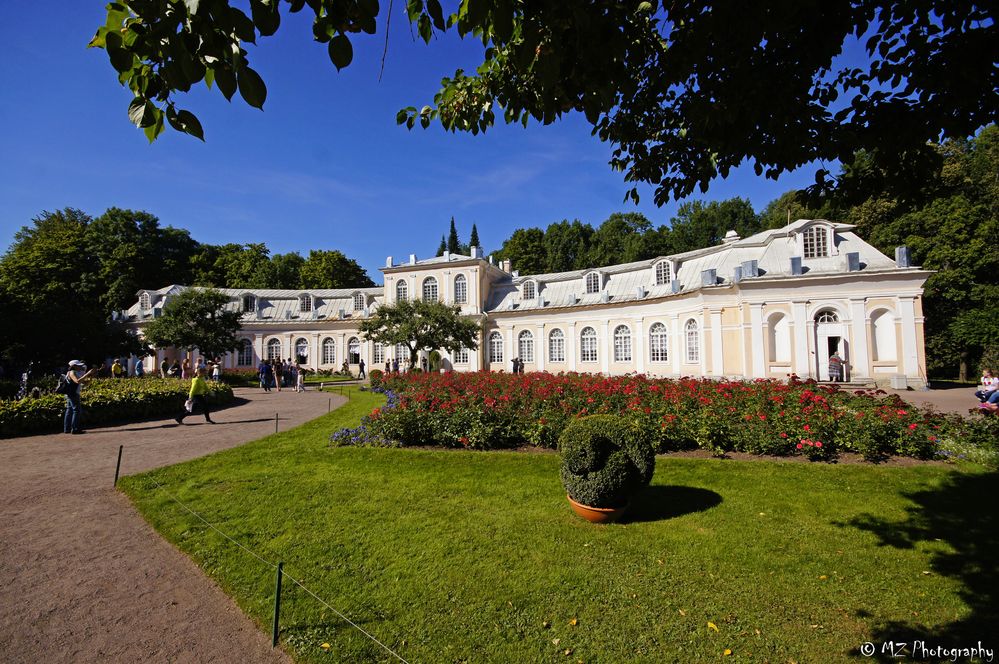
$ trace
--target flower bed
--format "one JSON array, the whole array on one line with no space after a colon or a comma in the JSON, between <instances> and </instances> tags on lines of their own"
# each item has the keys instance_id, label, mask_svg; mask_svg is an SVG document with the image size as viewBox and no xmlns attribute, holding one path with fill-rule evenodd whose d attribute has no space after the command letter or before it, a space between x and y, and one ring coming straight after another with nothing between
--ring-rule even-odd
<instances>
[{"instance_id":1,"label":"flower bed","mask_svg":"<svg viewBox=\"0 0 999 664\"><path fill-rule=\"evenodd\" d=\"M993 422L967 420L920 409L880 390L849 391L812 382L763 380L748 382L683 378L676 380L631 376L608 377L586 374L554 374L456 373L439 374L413 373L385 378L384 385L390 396L388 405L371 413L359 428L334 434L333 443L431 445L485 449L531 445L554 448L559 435L571 419L592 414L616 414L630 418L657 452L702 448L719 455L732 451L769 455L800 455L819 460L834 458L838 452L855 452L874 462L895 454L924 459L937 458L980 442L986 444L996 428Z\"/></svg>"},{"instance_id":2,"label":"flower bed","mask_svg":"<svg viewBox=\"0 0 999 664\"><path fill-rule=\"evenodd\" d=\"M138 420L149 417L176 414L180 411L190 389L190 380L166 379L146 377L123 379L98 379L85 383L80 394L84 409L83 422L85 427L113 422ZM0 401L0 437L62 431L65 398L57 394L45 394L38 398L28 398L17 401L8 400ZM228 385L209 381L208 401L213 404L224 404L232 401L233 393Z\"/></svg>"}]
</instances>

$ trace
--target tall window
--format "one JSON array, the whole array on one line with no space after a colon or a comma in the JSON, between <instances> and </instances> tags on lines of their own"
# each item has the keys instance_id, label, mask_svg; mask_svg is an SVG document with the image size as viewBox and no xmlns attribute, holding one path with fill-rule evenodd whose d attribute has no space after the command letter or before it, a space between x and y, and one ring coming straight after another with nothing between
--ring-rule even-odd
<instances>
[{"instance_id":1,"label":"tall window","mask_svg":"<svg viewBox=\"0 0 999 664\"><path fill-rule=\"evenodd\" d=\"M311 312L313 308L313 300L311 294L302 294L299 298L300 307L299 308L300 312L304 313Z\"/></svg>"},{"instance_id":2,"label":"tall window","mask_svg":"<svg viewBox=\"0 0 999 664\"><path fill-rule=\"evenodd\" d=\"M655 281L656 285L668 285L671 281L671 270L669 261L664 260L655 264Z\"/></svg>"},{"instance_id":3,"label":"tall window","mask_svg":"<svg viewBox=\"0 0 999 664\"><path fill-rule=\"evenodd\" d=\"M587 275L585 284L586 288L586 293L597 293L600 289L600 273L592 272Z\"/></svg>"},{"instance_id":4,"label":"tall window","mask_svg":"<svg viewBox=\"0 0 999 664\"><path fill-rule=\"evenodd\" d=\"M697 322L691 319L686 322L685 327L686 351L686 362L691 364L699 362L699 331Z\"/></svg>"},{"instance_id":5,"label":"tall window","mask_svg":"<svg viewBox=\"0 0 999 664\"><path fill-rule=\"evenodd\" d=\"M436 302L438 299L438 283L435 277L427 277L423 282L422 291L423 302Z\"/></svg>"},{"instance_id":6,"label":"tall window","mask_svg":"<svg viewBox=\"0 0 999 664\"><path fill-rule=\"evenodd\" d=\"M812 258L825 257L829 255L828 238L827 230L823 227L819 226L813 226L806 229L803 233L803 249L805 258Z\"/></svg>"},{"instance_id":7,"label":"tall window","mask_svg":"<svg viewBox=\"0 0 999 664\"><path fill-rule=\"evenodd\" d=\"M397 283L396 288L396 301L408 301L408 286L405 281L400 279Z\"/></svg>"},{"instance_id":8,"label":"tall window","mask_svg":"<svg viewBox=\"0 0 999 664\"><path fill-rule=\"evenodd\" d=\"M335 350L335 342L333 338L326 337L322 343L322 365L331 365L335 364L336 357Z\"/></svg>"},{"instance_id":9,"label":"tall window","mask_svg":"<svg viewBox=\"0 0 999 664\"><path fill-rule=\"evenodd\" d=\"M271 339L267 344L267 360L282 360L282 349L280 340L276 339Z\"/></svg>"},{"instance_id":10,"label":"tall window","mask_svg":"<svg viewBox=\"0 0 999 664\"><path fill-rule=\"evenodd\" d=\"M532 332L525 330L518 335L518 353L519 357L522 362L534 362L534 342Z\"/></svg>"},{"instance_id":11,"label":"tall window","mask_svg":"<svg viewBox=\"0 0 999 664\"><path fill-rule=\"evenodd\" d=\"M356 293L353 297L353 307L354 311L362 311L365 307L365 298L364 294L360 293Z\"/></svg>"},{"instance_id":12,"label":"tall window","mask_svg":"<svg viewBox=\"0 0 999 664\"><path fill-rule=\"evenodd\" d=\"M147 291L140 294L139 302L141 311L145 311L151 309L151 299Z\"/></svg>"},{"instance_id":13,"label":"tall window","mask_svg":"<svg viewBox=\"0 0 999 664\"><path fill-rule=\"evenodd\" d=\"M242 311L248 313L252 313L256 311L256 298L253 294L248 294L243 296L242 301Z\"/></svg>"},{"instance_id":14,"label":"tall window","mask_svg":"<svg viewBox=\"0 0 999 664\"><path fill-rule=\"evenodd\" d=\"M528 281L523 284L522 289L522 300L532 300L536 298L536 284L532 281Z\"/></svg>"},{"instance_id":15,"label":"tall window","mask_svg":"<svg viewBox=\"0 0 999 664\"><path fill-rule=\"evenodd\" d=\"M360 344L359 339L355 337L351 337L348 341L348 362L351 364L359 364L361 358L360 349Z\"/></svg>"},{"instance_id":16,"label":"tall window","mask_svg":"<svg viewBox=\"0 0 999 664\"><path fill-rule=\"evenodd\" d=\"M295 353L294 360L297 362L307 363L309 358L309 345L307 339L303 338L299 338L295 343Z\"/></svg>"},{"instance_id":17,"label":"tall window","mask_svg":"<svg viewBox=\"0 0 999 664\"><path fill-rule=\"evenodd\" d=\"M597 334L594 328L590 327L586 327L581 331L580 338L580 362L596 362L598 358L597 347Z\"/></svg>"},{"instance_id":18,"label":"tall window","mask_svg":"<svg viewBox=\"0 0 999 664\"><path fill-rule=\"evenodd\" d=\"M614 362L630 362L632 358L631 331L626 325L620 325L614 329Z\"/></svg>"},{"instance_id":19,"label":"tall window","mask_svg":"<svg viewBox=\"0 0 999 664\"><path fill-rule=\"evenodd\" d=\"M818 323L835 323L839 322L838 314L834 311L826 310L821 312L816 316L815 321Z\"/></svg>"},{"instance_id":20,"label":"tall window","mask_svg":"<svg viewBox=\"0 0 999 664\"><path fill-rule=\"evenodd\" d=\"M409 362L410 358L410 352L408 347L404 344L397 344L395 348L395 358L401 365L405 366L405 364Z\"/></svg>"},{"instance_id":21,"label":"tall window","mask_svg":"<svg viewBox=\"0 0 999 664\"><path fill-rule=\"evenodd\" d=\"M237 366L253 366L253 347L251 342L247 339L243 339L237 353Z\"/></svg>"},{"instance_id":22,"label":"tall window","mask_svg":"<svg viewBox=\"0 0 999 664\"><path fill-rule=\"evenodd\" d=\"M458 304L463 304L467 303L467 281L465 276L459 273L454 280L454 301Z\"/></svg>"},{"instance_id":23,"label":"tall window","mask_svg":"<svg viewBox=\"0 0 999 664\"><path fill-rule=\"evenodd\" d=\"M373 363L377 365L382 365L385 361L385 349L383 344L376 341L373 345Z\"/></svg>"},{"instance_id":24,"label":"tall window","mask_svg":"<svg viewBox=\"0 0 999 664\"><path fill-rule=\"evenodd\" d=\"M549 362L565 362L565 340L563 332L559 329L554 329L549 335Z\"/></svg>"},{"instance_id":25,"label":"tall window","mask_svg":"<svg viewBox=\"0 0 999 664\"><path fill-rule=\"evenodd\" d=\"M457 349L454 353L453 358L453 362L456 364L461 364L465 365L469 363L469 350L463 346Z\"/></svg>"},{"instance_id":26,"label":"tall window","mask_svg":"<svg viewBox=\"0 0 999 664\"><path fill-rule=\"evenodd\" d=\"M493 363L503 363L503 340L502 335L498 332L492 332L489 337L489 360Z\"/></svg>"},{"instance_id":27,"label":"tall window","mask_svg":"<svg viewBox=\"0 0 999 664\"><path fill-rule=\"evenodd\" d=\"M668 335L666 327L663 323L656 322L650 327L649 334L649 356L651 362L668 362Z\"/></svg>"}]
</instances>

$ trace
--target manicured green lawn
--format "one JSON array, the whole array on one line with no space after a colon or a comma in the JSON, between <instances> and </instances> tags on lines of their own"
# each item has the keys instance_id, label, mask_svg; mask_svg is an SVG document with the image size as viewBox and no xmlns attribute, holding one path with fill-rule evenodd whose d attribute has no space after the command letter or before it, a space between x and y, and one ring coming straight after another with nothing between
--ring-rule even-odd
<instances>
[{"instance_id":1,"label":"manicured green lawn","mask_svg":"<svg viewBox=\"0 0 999 664\"><path fill-rule=\"evenodd\" d=\"M263 628L269 630L275 573L204 526L149 481L152 476L208 520L267 559L285 561L285 570L411 662L582 662L751 660L781 662L838 661L851 657L862 643L918 635L927 640L986 636L996 617L996 520L992 508L996 475L931 464L904 468L660 458L653 483L627 523L597 527L571 514L558 479L557 455L325 447L330 431L352 425L381 400L379 396L356 392L350 404L306 425L212 456L124 480L121 485L159 532L196 560ZM286 580L281 635L289 651L304 662L396 660Z\"/></svg>"}]
</instances>

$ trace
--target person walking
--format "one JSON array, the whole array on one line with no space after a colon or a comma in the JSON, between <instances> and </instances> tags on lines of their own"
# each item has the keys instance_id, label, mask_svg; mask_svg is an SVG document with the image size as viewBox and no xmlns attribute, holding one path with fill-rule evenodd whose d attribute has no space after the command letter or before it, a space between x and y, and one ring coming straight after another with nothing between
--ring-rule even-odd
<instances>
[{"instance_id":1,"label":"person walking","mask_svg":"<svg viewBox=\"0 0 999 664\"><path fill-rule=\"evenodd\" d=\"M832 354L829 359L828 365L829 379L833 382L839 382L842 380L843 362L839 355L838 351Z\"/></svg>"},{"instance_id":2,"label":"person walking","mask_svg":"<svg viewBox=\"0 0 999 664\"><path fill-rule=\"evenodd\" d=\"M385 364L385 374L387 374L391 373L391 361L388 359L386 359Z\"/></svg>"},{"instance_id":3,"label":"person walking","mask_svg":"<svg viewBox=\"0 0 999 664\"><path fill-rule=\"evenodd\" d=\"M262 360L258 366L258 371L260 386L265 392L270 392L270 379L269 381L270 366L266 361Z\"/></svg>"},{"instance_id":4,"label":"person walking","mask_svg":"<svg viewBox=\"0 0 999 664\"><path fill-rule=\"evenodd\" d=\"M118 379L124 378L124 369L120 361L120 359L116 358L113 363L111 369L112 377Z\"/></svg>"},{"instance_id":5,"label":"person walking","mask_svg":"<svg viewBox=\"0 0 999 664\"><path fill-rule=\"evenodd\" d=\"M221 382L221 377L222 369L220 360L213 363L211 371L211 378L213 382Z\"/></svg>"},{"instance_id":6,"label":"person walking","mask_svg":"<svg viewBox=\"0 0 999 664\"><path fill-rule=\"evenodd\" d=\"M141 357L136 362L134 368L134 376L141 379L144 375L144 363Z\"/></svg>"},{"instance_id":7,"label":"person walking","mask_svg":"<svg viewBox=\"0 0 999 664\"><path fill-rule=\"evenodd\" d=\"M160 371L160 377L165 378L169 375L170 365L165 357L160 363L159 367Z\"/></svg>"},{"instance_id":8,"label":"person walking","mask_svg":"<svg viewBox=\"0 0 999 664\"><path fill-rule=\"evenodd\" d=\"M359 370L358 379L362 380L366 378L365 366L365 362L362 357L359 361Z\"/></svg>"},{"instance_id":9,"label":"person walking","mask_svg":"<svg viewBox=\"0 0 999 664\"><path fill-rule=\"evenodd\" d=\"M304 377L306 369L299 366L296 370L296 392L300 393L305 391L304 382Z\"/></svg>"},{"instance_id":10,"label":"person walking","mask_svg":"<svg viewBox=\"0 0 999 664\"><path fill-rule=\"evenodd\" d=\"M392 373L394 373L398 374L399 372L399 362L398 358L394 358L392 361Z\"/></svg>"},{"instance_id":11,"label":"person walking","mask_svg":"<svg viewBox=\"0 0 999 664\"><path fill-rule=\"evenodd\" d=\"M189 394L189 401L193 402L190 412L186 407L175 419L178 424L182 424L185 417L189 414L193 414L196 407L201 407L206 421L209 425L215 423L210 417L210 411L206 396L209 390L207 382L204 377L205 372L203 368L199 367L195 370Z\"/></svg>"},{"instance_id":12,"label":"person walking","mask_svg":"<svg viewBox=\"0 0 999 664\"><path fill-rule=\"evenodd\" d=\"M181 367L180 363L175 359L171 366L169 371L169 375L173 378L181 378Z\"/></svg>"},{"instance_id":13,"label":"person walking","mask_svg":"<svg viewBox=\"0 0 999 664\"><path fill-rule=\"evenodd\" d=\"M191 374L191 367L189 358L185 358L181 366L180 375L180 379L187 379Z\"/></svg>"},{"instance_id":14,"label":"person walking","mask_svg":"<svg viewBox=\"0 0 999 664\"><path fill-rule=\"evenodd\" d=\"M81 427L82 409L80 393L82 384L93 377L94 369L87 370L86 366L82 361L74 360L69 363L69 369L63 378L66 384L66 407L64 417L64 434L80 434L84 433Z\"/></svg>"}]
</instances>

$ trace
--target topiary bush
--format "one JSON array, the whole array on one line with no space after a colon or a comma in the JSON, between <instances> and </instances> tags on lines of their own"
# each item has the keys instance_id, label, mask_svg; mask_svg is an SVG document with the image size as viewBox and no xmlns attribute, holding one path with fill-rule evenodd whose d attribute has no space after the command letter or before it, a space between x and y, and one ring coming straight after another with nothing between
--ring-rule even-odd
<instances>
[{"instance_id":1,"label":"topiary bush","mask_svg":"<svg viewBox=\"0 0 999 664\"><path fill-rule=\"evenodd\" d=\"M633 494L649 483L654 472L655 454L652 446L645 441L639 430L623 418L613 415L594 415L574 420L568 424L559 439L559 450L562 458L561 479L570 497L577 502L591 507L616 508L625 506Z\"/></svg>"},{"instance_id":2,"label":"topiary bush","mask_svg":"<svg viewBox=\"0 0 999 664\"><path fill-rule=\"evenodd\" d=\"M369 382L372 388L380 387L383 381L384 374L382 370L377 369L373 369L368 372L368 376Z\"/></svg>"}]
</instances>

